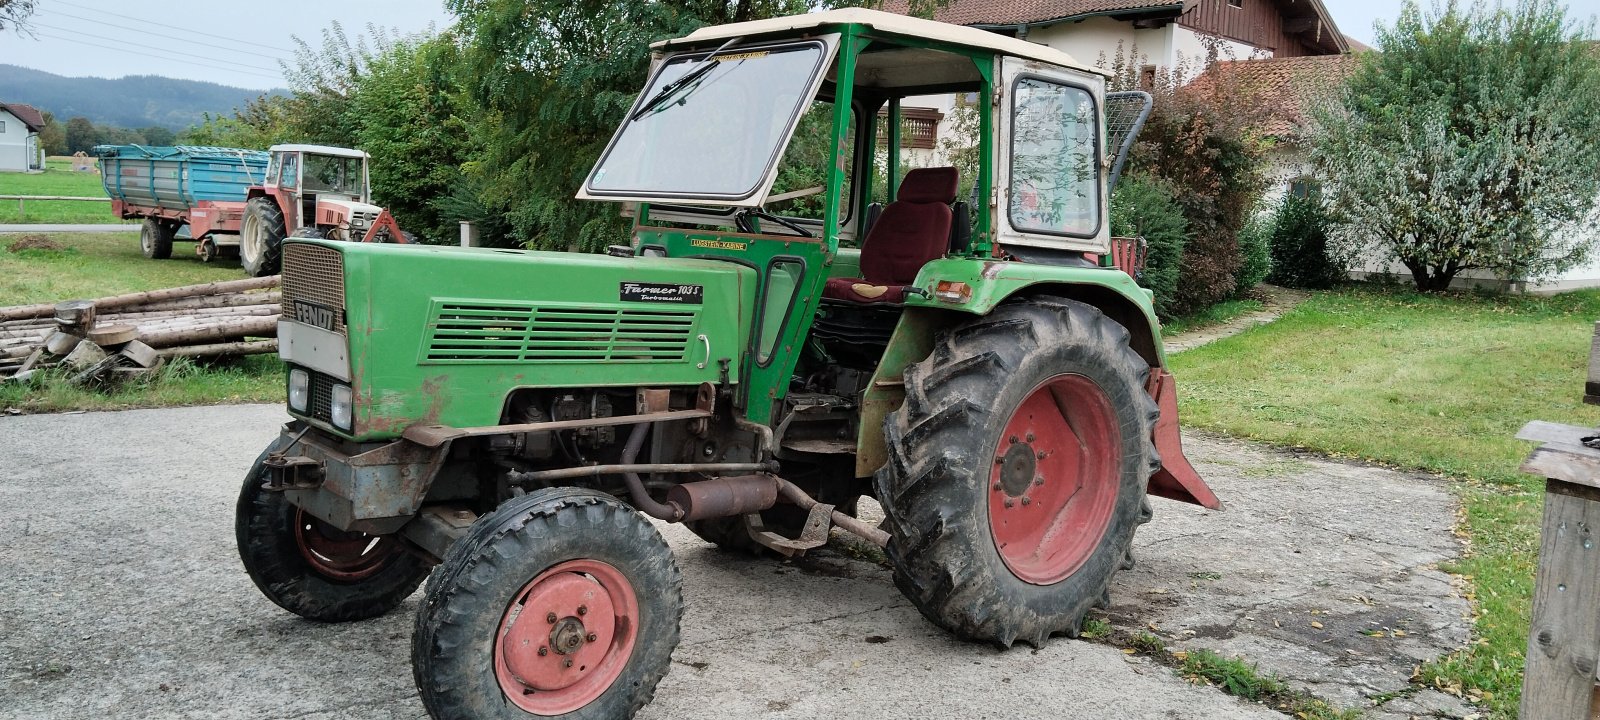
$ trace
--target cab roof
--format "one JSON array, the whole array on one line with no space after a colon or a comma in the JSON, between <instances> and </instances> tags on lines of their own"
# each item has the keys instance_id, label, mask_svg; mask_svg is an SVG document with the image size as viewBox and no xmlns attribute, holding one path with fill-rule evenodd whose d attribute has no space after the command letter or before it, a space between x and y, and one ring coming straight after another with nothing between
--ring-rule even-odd
<instances>
[{"instance_id":1,"label":"cab roof","mask_svg":"<svg viewBox=\"0 0 1600 720\"><path fill-rule=\"evenodd\" d=\"M300 152L341 157L360 158L369 158L368 154L363 151L339 147L304 144L282 144L269 147L270 152Z\"/></svg>"},{"instance_id":2,"label":"cab roof","mask_svg":"<svg viewBox=\"0 0 1600 720\"><path fill-rule=\"evenodd\" d=\"M717 40L820 29L825 26L853 24L868 26L878 31L985 50L1100 75L1109 75L1105 70L1078 62L1070 55L1046 46L978 29L863 8L849 8L806 14L704 27L684 37L656 42L651 47L660 50L675 49Z\"/></svg>"}]
</instances>

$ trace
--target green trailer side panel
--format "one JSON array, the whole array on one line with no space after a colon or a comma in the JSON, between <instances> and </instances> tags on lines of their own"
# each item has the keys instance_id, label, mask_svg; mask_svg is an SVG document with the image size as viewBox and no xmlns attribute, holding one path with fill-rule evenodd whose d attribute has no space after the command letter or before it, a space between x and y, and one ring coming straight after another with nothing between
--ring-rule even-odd
<instances>
[{"instance_id":1,"label":"green trailer side panel","mask_svg":"<svg viewBox=\"0 0 1600 720\"><path fill-rule=\"evenodd\" d=\"M356 398L357 439L391 438L417 422L463 427L499 424L506 397L513 389L618 386L682 386L721 381L725 359L729 383L739 382L741 352L748 344L757 287L756 271L728 262L485 249L330 243L344 254L350 353ZM685 288L687 297L700 296L700 302L662 302L623 287L628 283Z\"/></svg>"}]
</instances>

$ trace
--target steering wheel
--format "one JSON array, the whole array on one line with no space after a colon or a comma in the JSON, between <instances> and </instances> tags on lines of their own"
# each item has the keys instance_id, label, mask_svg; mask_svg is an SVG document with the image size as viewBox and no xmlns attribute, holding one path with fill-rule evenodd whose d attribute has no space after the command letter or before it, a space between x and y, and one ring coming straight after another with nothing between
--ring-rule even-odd
<instances>
[{"instance_id":1,"label":"steering wheel","mask_svg":"<svg viewBox=\"0 0 1600 720\"><path fill-rule=\"evenodd\" d=\"M803 227L787 219L770 213L758 208L748 208L741 211L736 218L739 229L744 232L754 232L752 228L747 221L750 216L773 222L795 232L800 236L808 238L815 238L813 234Z\"/></svg>"}]
</instances>

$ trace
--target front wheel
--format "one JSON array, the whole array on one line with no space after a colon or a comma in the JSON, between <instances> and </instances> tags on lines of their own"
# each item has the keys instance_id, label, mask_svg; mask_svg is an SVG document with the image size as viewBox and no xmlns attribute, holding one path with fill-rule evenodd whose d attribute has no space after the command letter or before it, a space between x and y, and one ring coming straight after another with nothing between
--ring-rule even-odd
<instances>
[{"instance_id":1,"label":"front wheel","mask_svg":"<svg viewBox=\"0 0 1600 720\"><path fill-rule=\"evenodd\" d=\"M651 699L677 645L682 606L680 577L667 544L649 521L613 497L577 488L544 489L511 500L480 520L449 552L427 587L413 636L412 665L422 701L435 720L507 720L557 716L574 720L626 720Z\"/></svg>"},{"instance_id":2,"label":"front wheel","mask_svg":"<svg viewBox=\"0 0 1600 720\"><path fill-rule=\"evenodd\" d=\"M237 505L236 536L240 557L249 576L262 593L280 607L308 619L329 622L355 621L379 616L400 605L421 583L430 570L414 555L406 551L398 537L341 531L289 503L283 493L263 489L263 453L247 476Z\"/></svg>"},{"instance_id":3,"label":"front wheel","mask_svg":"<svg viewBox=\"0 0 1600 720\"><path fill-rule=\"evenodd\" d=\"M992 314L940 335L929 358L905 370L906 401L884 423L890 459L874 478L892 537L888 550L898 586L926 617L961 637L1009 646L1018 638L1038 647L1052 634L1076 635L1086 611L1104 599L1111 577L1128 562L1133 531L1150 516L1144 490L1160 463L1150 437L1159 410L1143 388L1150 368L1129 346L1127 331L1090 305L1063 299L1037 298L1000 306Z\"/></svg>"},{"instance_id":4,"label":"front wheel","mask_svg":"<svg viewBox=\"0 0 1600 720\"><path fill-rule=\"evenodd\" d=\"M276 201L269 197L255 197L248 200L240 231L240 250L241 264L249 276L262 277L276 273L279 268L282 242L286 234L285 218Z\"/></svg>"},{"instance_id":5,"label":"front wheel","mask_svg":"<svg viewBox=\"0 0 1600 720\"><path fill-rule=\"evenodd\" d=\"M153 218L145 218L141 224L140 239L142 253L149 259L165 259L170 258L172 251L172 245L178 226L174 224Z\"/></svg>"}]
</instances>

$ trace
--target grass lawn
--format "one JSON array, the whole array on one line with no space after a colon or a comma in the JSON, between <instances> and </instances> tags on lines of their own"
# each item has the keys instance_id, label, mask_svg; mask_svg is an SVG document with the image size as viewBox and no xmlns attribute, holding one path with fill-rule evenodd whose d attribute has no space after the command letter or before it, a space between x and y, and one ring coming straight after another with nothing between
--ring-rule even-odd
<instances>
[{"instance_id":1,"label":"grass lawn","mask_svg":"<svg viewBox=\"0 0 1600 720\"><path fill-rule=\"evenodd\" d=\"M1536 419L1580 425L1600 424L1600 409L1581 404L1594 321L1600 317L1600 292L1589 291L1548 298L1456 296L1433 297L1398 291L1353 289L1316 295L1274 323L1172 357L1185 425L1268 442L1445 475L1454 480L1465 507L1462 529L1470 542L1464 559L1450 570L1468 578L1478 613L1475 642L1469 649L1424 667L1419 680L1476 699L1493 717L1515 718L1519 700L1537 548L1543 481L1517 471L1532 446L1512 438L1525 422Z\"/></svg>"},{"instance_id":2,"label":"grass lawn","mask_svg":"<svg viewBox=\"0 0 1600 720\"><path fill-rule=\"evenodd\" d=\"M15 173L0 173L0 195L106 197L99 174L95 172L75 172L70 169L70 158L47 158L46 172L33 174ZM21 223L112 223L123 222L112 215L109 202L61 201L26 201L20 213L16 200L0 200L0 224Z\"/></svg>"},{"instance_id":3,"label":"grass lawn","mask_svg":"<svg viewBox=\"0 0 1600 720\"><path fill-rule=\"evenodd\" d=\"M142 257L135 233L106 233L102 234L53 234L46 237L65 247L61 250L28 250L12 253L9 248L23 236L13 235L0 236L0 305L26 304L95 297L246 277L236 262L203 263L190 254L176 252L173 259L156 261ZM149 382L125 387L114 393L105 394L66 387L57 376L48 375L40 382L25 384L0 381L0 408L16 407L31 412L264 401L278 401L283 394L281 365L274 354L211 363L173 362Z\"/></svg>"},{"instance_id":4,"label":"grass lawn","mask_svg":"<svg viewBox=\"0 0 1600 720\"><path fill-rule=\"evenodd\" d=\"M1224 324L1246 314L1263 310L1266 305L1259 300L1253 299L1231 299L1222 302L1194 314L1175 318L1162 324L1162 334L1164 338Z\"/></svg>"}]
</instances>

